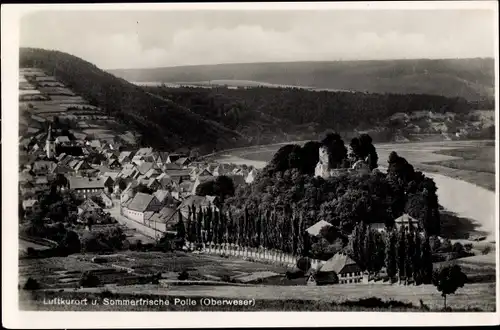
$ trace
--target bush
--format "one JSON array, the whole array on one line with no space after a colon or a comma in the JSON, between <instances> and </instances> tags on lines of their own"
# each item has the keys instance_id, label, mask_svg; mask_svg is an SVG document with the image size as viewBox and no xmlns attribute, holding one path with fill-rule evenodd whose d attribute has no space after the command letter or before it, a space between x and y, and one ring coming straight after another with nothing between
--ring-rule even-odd
<instances>
[{"instance_id":1,"label":"bush","mask_svg":"<svg viewBox=\"0 0 500 330\"><path fill-rule=\"evenodd\" d=\"M304 272L307 272L311 267L311 261L310 259L306 257L303 257L297 260L297 268Z\"/></svg>"},{"instance_id":2,"label":"bush","mask_svg":"<svg viewBox=\"0 0 500 330\"><path fill-rule=\"evenodd\" d=\"M305 276L305 272L299 269L295 269L297 270L287 271L285 274L285 275L288 280L300 278Z\"/></svg>"},{"instance_id":3,"label":"bush","mask_svg":"<svg viewBox=\"0 0 500 330\"><path fill-rule=\"evenodd\" d=\"M30 256L34 256L38 253L36 253L37 251L32 247L28 247L27 250L27 255Z\"/></svg>"},{"instance_id":4,"label":"bush","mask_svg":"<svg viewBox=\"0 0 500 330\"><path fill-rule=\"evenodd\" d=\"M183 270L183 271L179 273L178 279L181 280L187 280L189 277L189 273L185 270Z\"/></svg>"},{"instance_id":5,"label":"bush","mask_svg":"<svg viewBox=\"0 0 500 330\"><path fill-rule=\"evenodd\" d=\"M353 307L376 308L414 308L415 306L411 303L407 303L400 301L394 300L384 301L379 298L375 297L365 298L357 300L348 300L339 304L339 305L344 306ZM335 305L335 301L333 304Z\"/></svg>"},{"instance_id":6,"label":"bush","mask_svg":"<svg viewBox=\"0 0 500 330\"><path fill-rule=\"evenodd\" d=\"M226 282L230 282L232 281L230 276L226 274L225 274L221 276L221 281Z\"/></svg>"},{"instance_id":7,"label":"bush","mask_svg":"<svg viewBox=\"0 0 500 330\"><path fill-rule=\"evenodd\" d=\"M472 250L473 246L471 243L466 243L468 244L464 244L464 248L466 252L470 252Z\"/></svg>"},{"instance_id":8,"label":"bush","mask_svg":"<svg viewBox=\"0 0 500 330\"><path fill-rule=\"evenodd\" d=\"M40 285L37 280L30 277L29 277L23 287L24 290L36 290L40 289Z\"/></svg>"},{"instance_id":9,"label":"bush","mask_svg":"<svg viewBox=\"0 0 500 330\"><path fill-rule=\"evenodd\" d=\"M490 253L491 251L491 247L490 245L486 245L481 252L482 252L483 255L486 255Z\"/></svg>"},{"instance_id":10,"label":"bush","mask_svg":"<svg viewBox=\"0 0 500 330\"><path fill-rule=\"evenodd\" d=\"M440 252L452 252L453 248L453 247L450 240L446 238L441 242Z\"/></svg>"},{"instance_id":11,"label":"bush","mask_svg":"<svg viewBox=\"0 0 500 330\"><path fill-rule=\"evenodd\" d=\"M95 275L87 271L83 273L80 279L79 283L81 287L96 287L100 285L100 281L98 277Z\"/></svg>"}]
</instances>

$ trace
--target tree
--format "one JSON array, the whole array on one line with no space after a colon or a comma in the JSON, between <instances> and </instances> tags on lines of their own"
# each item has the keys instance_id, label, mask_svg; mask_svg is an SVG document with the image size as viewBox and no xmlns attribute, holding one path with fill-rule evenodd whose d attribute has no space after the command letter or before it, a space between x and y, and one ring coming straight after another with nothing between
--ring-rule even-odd
<instances>
[{"instance_id":1,"label":"tree","mask_svg":"<svg viewBox=\"0 0 500 330\"><path fill-rule=\"evenodd\" d=\"M448 238L444 238L441 244L440 252L452 252L453 247L450 240Z\"/></svg>"},{"instance_id":2,"label":"tree","mask_svg":"<svg viewBox=\"0 0 500 330\"><path fill-rule=\"evenodd\" d=\"M430 249L432 253L436 253L440 251L441 249L441 242L438 236L432 236L428 238Z\"/></svg>"},{"instance_id":3,"label":"tree","mask_svg":"<svg viewBox=\"0 0 500 330\"><path fill-rule=\"evenodd\" d=\"M154 192L150 188L142 184L140 184L131 189L134 191L134 194L137 193L151 194Z\"/></svg>"},{"instance_id":4,"label":"tree","mask_svg":"<svg viewBox=\"0 0 500 330\"><path fill-rule=\"evenodd\" d=\"M304 272L307 272L311 267L311 260L307 257L302 257L297 260L297 265L296 263L297 268Z\"/></svg>"},{"instance_id":5,"label":"tree","mask_svg":"<svg viewBox=\"0 0 500 330\"><path fill-rule=\"evenodd\" d=\"M414 282L415 285L420 285L422 282L422 262L421 258L422 252L421 253L422 247L422 243L421 238L419 233L417 232L414 236L414 245L412 259L413 274Z\"/></svg>"},{"instance_id":6,"label":"tree","mask_svg":"<svg viewBox=\"0 0 500 330\"><path fill-rule=\"evenodd\" d=\"M432 255L429 237L427 235L422 242L420 262L421 277L422 283L426 284L430 284L432 281L433 270Z\"/></svg>"},{"instance_id":7,"label":"tree","mask_svg":"<svg viewBox=\"0 0 500 330\"><path fill-rule=\"evenodd\" d=\"M105 205L103 200L101 196L91 196L91 200L96 203L99 207L104 208L105 208Z\"/></svg>"},{"instance_id":8,"label":"tree","mask_svg":"<svg viewBox=\"0 0 500 330\"><path fill-rule=\"evenodd\" d=\"M81 287L96 287L100 285L100 281L98 277L90 272L89 271L85 271L82 275L80 279L79 283Z\"/></svg>"},{"instance_id":9,"label":"tree","mask_svg":"<svg viewBox=\"0 0 500 330\"><path fill-rule=\"evenodd\" d=\"M457 254L458 257L461 257L465 252L464 246L459 242L457 242L453 244L452 248L452 252Z\"/></svg>"},{"instance_id":10,"label":"tree","mask_svg":"<svg viewBox=\"0 0 500 330\"><path fill-rule=\"evenodd\" d=\"M301 160L302 164L301 169L302 173L307 174L314 174L315 168L319 160L319 150L321 143L317 141L308 141L302 146L301 153Z\"/></svg>"},{"instance_id":11,"label":"tree","mask_svg":"<svg viewBox=\"0 0 500 330\"><path fill-rule=\"evenodd\" d=\"M405 231L404 226L401 226L398 234L397 247L396 261L398 270L398 279L399 283L401 283L401 279L407 275L405 273L406 255L407 250L406 245L406 235Z\"/></svg>"},{"instance_id":12,"label":"tree","mask_svg":"<svg viewBox=\"0 0 500 330\"><path fill-rule=\"evenodd\" d=\"M362 249L363 249L361 255L363 259L363 264L365 265L365 269L370 273L374 271L374 266L371 259L372 259L372 255L375 253L375 249L373 235L372 231L368 227L366 231L365 230L365 235Z\"/></svg>"},{"instance_id":13,"label":"tree","mask_svg":"<svg viewBox=\"0 0 500 330\"><path fill-rule=\"evenodd\" d=\"M321 142L324 147L326 147L328 154L330 168L340 168L344 161L347 157L348 152L341 137L338 133L329 133Z\"/></svg>"},{"instance_id":14,"label":"tree","mask_svg":"<svg viewBox=\"0 0 500 330\"><path fill-rule=\"evenodd\" d=\"M81 250L81 245L79 237L77 233L73 231L69 230L71 231L67 231L63 239L59 245L61 249L69 254L75 253L79 253Z\"/></svg>"},{"instance_id":15,"label":"tree","mask_svg":"<svg viewBox=\"0 0 500 330\"><path fill-rule=\"evenodd\" d=\"M234 196L235 192L235 188L232 179L226 176L222 175L213 180L202 183L197 186L195 194L199 196L217 196L221 204L224 202L226 198Z\"/></svg>"},{"instance_id":16,"label":"tree","mask_svg":"<svg viewBox=\"0 0 500 330\"><path fill-rule=\"evenodd\" d=\"M201 206L199 207L197 218L196 231L197 243L201 243L203 242L202 231L202 227L204 214Z\"/></svg>"},{"instance_id":17,"label":"tree","mask_svg":"<svg viewBox=\"0 0 500 330\"><path fill-rule=\"evenodd\" d=\"M38 281L35 279L31 277L29 277L25 283L23 287L24 290L36 290L40 289L40 285Z\"/></svg>"},{"instance_id":18,"label":"tree","mask_svg":"<svg viewBox=\"0 0 500 330\"><path fill-rule=\"evenodd\" d=\"M433 284L441 294L444 299L444 308L446 311L446 299L447 295L455 293L458 288L463 287L467 281L467 277L462 271L459 265L454 265L452 266L447 266L435 271L433 274L432 281Z\"/></svg>"},{"instance_id":19,"label":"tree","mask_svg":"<svg viewBox=\"0 0 500 330\"><path fill-rule=\"evenodd\" d=\"M396 249L397 243L397 235L395 231L391 231L388 233L386 247L385 260L386 270L389 277L392 281L396 275L397 271L397 253Z\"/></svg>"},{"instance_id":20,"label":"tree","mask_svg":"<svg viewBox=\"0 0 500 330\"><path fill-rule=\"evenodd\" d=\"M371 171L372 170L378 167L378 155L374 146L372 143L372 138L367 134L362 134L358 137L356 137L351 140L350 147L351 151L349 155L350 160L353 164L356 161L361 160L366 161Z\"/></svg>"},{"instance_id":21,"label":"tree","mask_svg":"<svg viewBox=\"0 0 500 330\"><path fill-rule=\"evenodd\" d=\"M176 237L180 239L184 240L186 236L186 230L185 225L183 219L182 213L179 210L178 212L178 221L176 225L176 230L177 232Z\"/></svg>"},{"instance_id":22,"label":"tree","mask_svg":"<svg viewBox=\"0 0 500 330\"><path fill-rule=\"evenodd\" d=\"M410 227L406 235L406 239L405 266L405 284L408 284L409 279L413 278L414 267L413 263L415 259L414 258L415 247L414 246L414 234L411 225L411 223L409 223L409 227Z\"/></svg>"}]
</instances>

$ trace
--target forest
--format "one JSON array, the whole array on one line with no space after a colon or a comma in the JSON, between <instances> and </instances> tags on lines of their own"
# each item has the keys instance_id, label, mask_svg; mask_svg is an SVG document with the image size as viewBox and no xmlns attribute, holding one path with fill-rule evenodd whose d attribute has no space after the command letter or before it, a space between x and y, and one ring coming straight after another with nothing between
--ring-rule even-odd
<instances>
[{"instance_id":1,"label":"forest","mask_svg":"<svg viewBox=\"0 0 500 330\"><path fill-rule=\"evenodd\" d=\"M394 152L389 156L387 174L377 170L376 150L369 136L363 135L352 139L348 149L338 134L332 133L320 141L310 141L303 146L287 145L278 150L271 161L252 184L237 188L234 196L226 196L224 204L216 208L201 208L191 207L185 228L181 217L178 223L178 234L191 242L220 244L226 243L255 248L260 247L282 251L293 255L327 259L341 250L347 253L365 270L376 272L385 266L390 276L397 274L416 282L422 281L429 282L432 274L432 259L430 241L440 233L439 205L433 180L414 170L413 166ZM327 179L314 176L315 161L307 155L317 155L321 146L325 146L335 162L330 165L336 169L349 168L355 161L369 158L371 171L367 173L358 173L347 171ZM405 212L419 221L415 230L410 223L408 228L395 226L394 220ZM319 237L311 237L305 230L320 220L328 222L332 226L323 228ZM371 228L371 223L383 223L386 231L380 232Z\"/></svg>"},{"instance_id":2,"label":"forest","mask_svg":"<svg viewBox=\"0 0 500 330\"><path fill-rule=\"evenodd\" d=\"M464 117L473 109L494 109L493 100L470 102L462 98L449 98L437 95L417 94L380 94L356 92L311 91L298 88L280 88L258 87L232 89L224 87L206 88L185 87L173 88L165 87L143 87L149 92L171 100L188 108L208 120L216 121L231 129L240 132L249 139L257 140L259 144L270 142L269 136L280 136L283 140L288 135L300 136L296 139L317 139L331 128L344 135L357 130L362 131L383 128L384 132L375 137L378 142L393 140L397 128L389 118L396 113L410 113L418 111L430 111L441 114L448 112Z\"/></svg>"}]
</instances>

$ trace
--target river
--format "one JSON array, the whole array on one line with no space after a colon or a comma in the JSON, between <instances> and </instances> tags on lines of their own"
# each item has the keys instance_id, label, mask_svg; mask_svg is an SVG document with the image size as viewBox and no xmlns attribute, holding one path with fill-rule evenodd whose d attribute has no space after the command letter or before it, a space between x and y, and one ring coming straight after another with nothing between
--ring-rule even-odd
<instances>
[{"instance_id":1,"label":"river","mask_svg":"<svg viewBox=\"0 0 500 330\"><path fill-rule=\"evenodd\" d=\"M447 210L452 212L460 217L469 219L477 225L476 230L487 233L487 240L495 242L496 222L498 218L495 201L497 200L495 193L486 189L465 181L434 173L424 172L424 174L434 180L438 188L437 192L440 204ZM393 144L385 144L375 145L379 154L379 159L387 159L388 153L393 150L404 157L411 163L416 163L426 161L434 161L453 158L455 157L436 154L433 152L441 150L463 147L477 146L485 141L448 141L441 143L415 143ZM268 153L268 160L269 160L273 150L277 150L281 145L269 145L267 146L244 148L233 151L224 151L219 153L215 159L219 162L224 163L243 164L252 165L256 168L263 168L268 162L261 160L246 159L245 155L255 154L260 151Z\"/></svg>"}]
</instances>

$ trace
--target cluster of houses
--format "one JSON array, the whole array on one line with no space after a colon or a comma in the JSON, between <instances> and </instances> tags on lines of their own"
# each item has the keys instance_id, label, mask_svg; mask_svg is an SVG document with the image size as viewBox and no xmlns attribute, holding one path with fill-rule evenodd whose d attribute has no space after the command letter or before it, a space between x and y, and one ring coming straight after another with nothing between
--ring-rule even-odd
<instances>
[{"instance_id":1,"label":"cluster of houses","mask_svg":"<svg viewBox=\"0 0 500 330\"><path fill-rule=\"evenodd\" d=\"M251 183L257 175L256 169L242 165L224 164L195 161L185 153L173 153L157 151L152 148L141 148L134 150L124 150L123 146L108 141L94 140L84 142L69 138L49 126L43 144L40 137L33 137L28 145L20 144L20 192L24 207L31 208L36 204L35 193L49 189L49 183L55 180L62 182L60 189L68 189L84 200L89 200L95 196L99 196L107 208L119 207L121 216L161 230L168 231L170 224L168 220L177 221L172 214L190 205L201 207L215 204L212 196L196 196L196 189L200 184L213 180L222 175L231 178L235 186Z\"/></svg>"}]
</instances>

